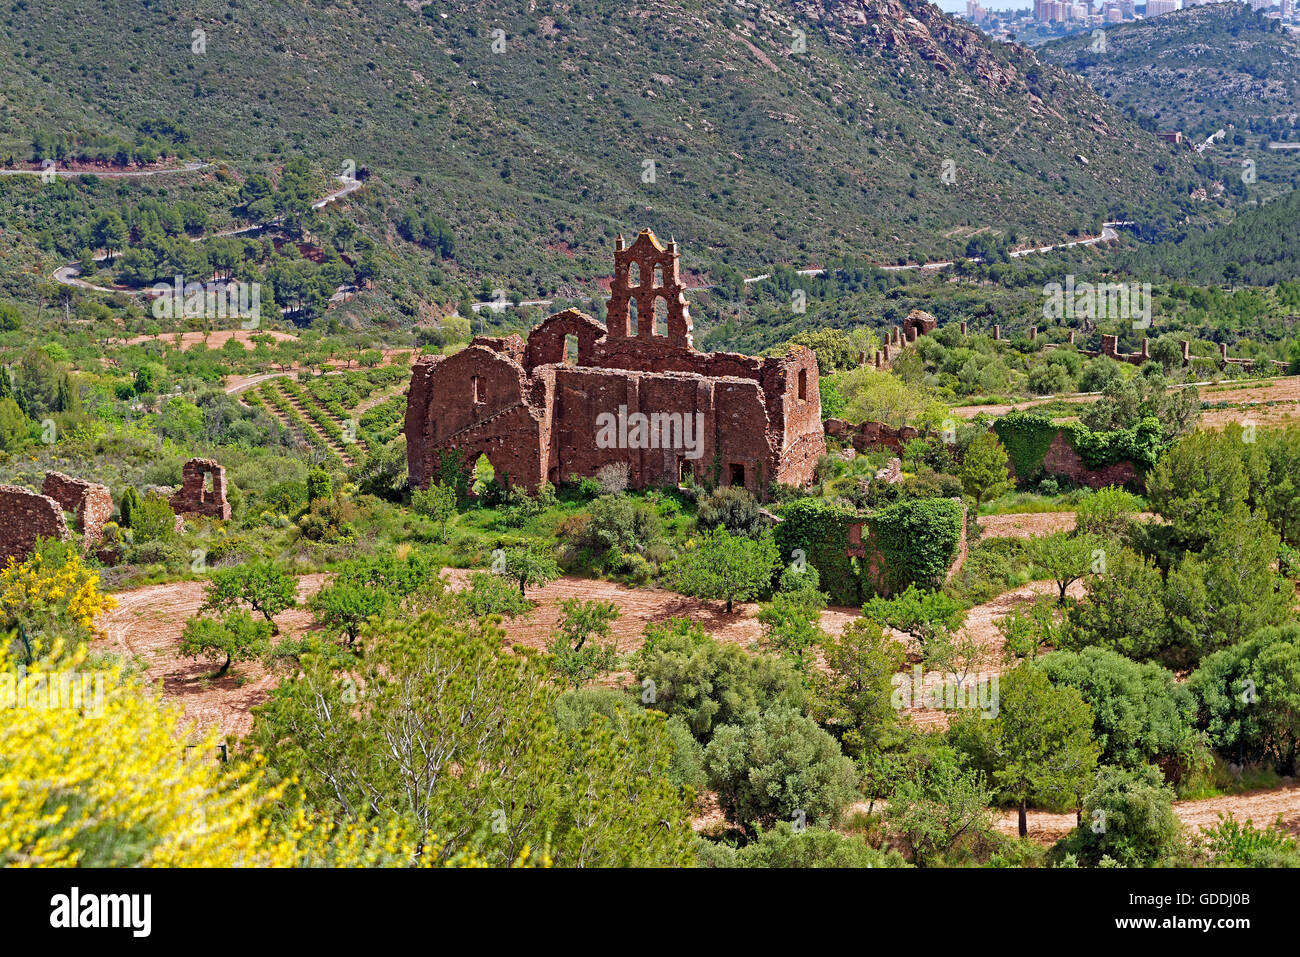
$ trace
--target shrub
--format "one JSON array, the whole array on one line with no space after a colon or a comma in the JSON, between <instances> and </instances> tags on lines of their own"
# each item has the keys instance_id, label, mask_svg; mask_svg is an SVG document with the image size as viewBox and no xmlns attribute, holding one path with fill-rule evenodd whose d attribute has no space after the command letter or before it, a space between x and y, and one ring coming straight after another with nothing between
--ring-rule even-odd
<instances>
[{"instance_id":1,"label":"shrub","mask_svg":"<svg viewBox=\"0 0 1300 957\"><path fill-rule=\"evenodd\" d=\"M962 531L965 511L962 503L946 499L902 501L879 510L871 516L870 523L872 538L881 553L883 582L889 590L902 590L914 584L924 588L940 588L956 554Z\"/></svg>"},{"instance_id":2,"label":"shrub","mask_svg":"<svg viewBox=\"0 0 1300 957\"><path fill-rule=\"evenodd\" d=\"M598 497L591 505L582 535L575 543L589 547L597 554L614 548L626 551L641 551L661 534L659 519L653 509L643 504L635 504L626 494L611 494Z\"/></svg>"},{"instance_id":3,"label":"shrub","mask_svg":"<svg viewBox=\"0 0 1300 957\"><path fill-rule=\"evenodd\" d=\"M741 486L725 486L717 488L699 503L697 511L697 524L703 531L721 527L733 534L756 538L762 534L768 523L762 514L761 507L752 494Z\"/></svg>"},{"instance_id":4,"label":"shrub","mask_svg":"<svg viewBox=\"0 0 1300 957\"><path fill-rule=\"evenodd\" d=\"M458 598L469 617L481 618L491 615L500 615L509 618L531 611L532 605L514 584L504 576L490 572L479 571L469 574L469 587L458 593Z\"/></svg>"},{"instance_id":5,"label":"shrub","mask_svg":"<svg viewBox=\"0 0 1300 957\"><path fill-rule=\"evenodd\" d=\"M727 819L753 834L759 828L771 828L777 820L834 824L843 808L854 799L857 774L853 762L841 753L838 743L811 719L790 707L776 707L751 715L740 725L722 725L716 729L704 755L705 769Z\"/></svg>"},{"instance_id":6,"label":"shrub","mask_svg":"<svg viewBox=\"0 0 1300 957\"><path fill-rule=\"evenodd\" d=\"M122 493L119 507L120 525L127 528L131 527L133 517L141 503L140 496L134 486L128 486Z\"/></svg>"},{"instance_id":7,"label":"shrub","mask_svg":"<svg viewBox=\"0 0 1300 957\"><path fill-rule=\"evenodd\" d=\"M1079 652L1057 651L1043 657L1038 664L1054 685L1075 687L1094 711L1093 736L1102 749L1101 763L1132 767L1164 759L1176 759L1192 747L1196 739L1194 724L1196 709L1196 698L1185 685L1178 683L1172 673L1154 663L1140 664L1110 650L1094 647Z\"/></svg>"},{"instance_id":8,"label":"shrub","mask_svg":"<svg viewBox=\"0 0 1300 957\"><path fill-rule=\"evenodd\" d=\"M676 618L664 623L651 623L645 630L645 644L634 656L633 669L642 686L642 701L648 707L682 718L698 740L707 741L716 725L740 723L747 714L780 704L798 707L803 701L803 682L789 663L769 655L752 655L735 645L718 643L689 619Z\"/></svg>"},{"instance_id":9,"label":"shrub","mask_svg":"<svg viewBox=\"0 0 1300 957\"><path fill-rule=\"evenodd\" d=\"M1076 531L1082 534L1093 534L1119 540L1128 530L1140 506L1140 500L1134 495L1114 486L1109 486L1084 497L1076 507Z\"/></svg>"},{"instance_id":10,"label":"shrub","mask_svg":"<svg viewBox=\"0 0 1300 957\"><path fill-rule=\"evenodd\" d=\"M181 655L189 657L204 657L213 661L224 660L216 674L224 676L233 662L257 659L268 650L271 627L267 622L253 619L247 611L235 610L220 619L201 617L191 618L185 624L179 649Z\"/></svg>"},{"instance_id":11,"label":"shrub","mask_svg":"<svg viewBox=\"0 0 1300 957\"><path fill-rule=\"evenodd\" d=\"M681 593L707 599L725 600L727 613L732 613L734 601L745 601L755 598L769 589L776 564L776 551L771 534L755 539L733 536L720 528L706 533L672 565L671 576L672 587Z\"/></svg>"},{"instance_id":12,"label":"shrub","mask_svg":"<svg viewBox=\"0 0 1300 957\"><path fill-rule=\"evenodd\" d=\"M636 699L624 693L609 688L585 688L565 692L555 700L554 711L557 726L563 733L575 732L588 727L595 716L601 715L612 723L643 710ZM707 779L703 769L703 749L680 717L672 717L663 724L673 753L672 761L665 773L671 782L683 793L699 794L707 787Z\"/></svg>"},{"instance_id":13,"label":"shrub","mask_svg":"<svg viewBox=\"0 0 1300 957\"><path fill-rule=\"evenodd\" d=\"M1300 867L1300 845L1286 830L1279 821L1266 829L1256 829L1248 819L1244 825L1236 821L1230 812L1226 817L1221 814L1215 827L1202 827L1198 848L1208 859L1209 865L1220 867L1282 867L1293 868Z\"/></svg>"},{"instance_id":14,"label":"shrub","mask_svg":"<svg viewBox=\"0 0 1300 957\"><path fill-rule=\"evenodd\" d=\"M319 500L328 500L332 495L332 483L328 472L320 468L314 468L309 472L306 485L308 503L313 503Z\"/></svg>"},{"instance_id":15,"label":"shrub","mask_svg":"<svg viewBox=\"0 0 1300 957\"><path fill-rule=\"evenodd\" d=\"M629 465L625 460L606 464L598 470L595 477L605 494L618 494L623 492L628 488L629 474Z\"/></svg>"},{"instance_id":16,"label":"shrub","mask_svg":"<svg viewBox=\"0 0 1300 957\"><path fill-rule=\"evenodd\" d=\"M796 552L802 552L805 561L818 575L821 587L835 604L854 605L861 601L862 589L853 561L848 554L848 525L857 517L851 510L816 498L808 497L784 505L781 510L782 521L774 529L774 538L781 562L794 561Z\"/></svg>"},{"instance_id":17,"label":"shrub","mask_svg":"<svg viewBox=\"0 0 1300 957\"><path fill-rule=\"evenodd\" d=\"M1174 793L1163 781L1161 773L1150 765L1133 769L1106 767L1098 772L1095 787L1084 797L1082 819L1084 823L1053 849L1053 855L1074 854L1081 862L1097 865L1107 858L1123 867L1147 867L1173 863L1182 847L1182 828L1172 808Z\"/></svg>"},{"instance_id":18,"label":"shrub","mask_svg":"<svg viewBox=\"0 0 1300 957\"><path fill-rule=\"evenodd\" d=\"M158 493L150 492L143 498L138 507L131 507L131 526L136 543L141 543L154 540L167 541L176 535L176 515L167 499Z\"/></svg>"},{"instance_id":19,"label":"shrub","mask_svg":"<svg viewBox=\"0 0 1300 957\"><path fill-rule=\"evenodd\" d=\"M859 837L846 835L824 827L795 828L791 822L779 821L773 828L761 832L758 838L730 854L705 852L701 857L701 866L752 868L853 868L906 867L906 861L895 851L882 851L871 847Z\"/></svg>"},{"instance_id":20,"label":"shrub","mask_svg":"<svg viewBox=\"0 0 1300 957\"><path fill-rule=\"evenodd\" d=\"M1252 760L1269 759L1282 774L1295 774L1300 745L1300 625L1292 624L1261 629L1248 639L1204 658L1187 683L1198 699L1203 722L1212 745L1223 753Z\"/></svg>"}]
</instances>

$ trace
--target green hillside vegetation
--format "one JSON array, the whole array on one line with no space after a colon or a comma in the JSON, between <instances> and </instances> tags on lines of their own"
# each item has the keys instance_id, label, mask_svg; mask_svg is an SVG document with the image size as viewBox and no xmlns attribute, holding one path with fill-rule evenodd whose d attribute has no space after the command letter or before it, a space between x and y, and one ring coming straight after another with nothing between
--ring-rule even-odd
<instances>
[{"instance_id":1,"label":"green hillside vegetation","mask_svg":"<svg viewBox=\"0 0 1300 957\"><path fill-rule=\"evenodd\" d=\"M651 3L636 13L586 0L553 17L530 12L523 2L424 5L160 3L133 11L124 26L116 4L93 2L70 14L57 5L17 3L1 30L1 153L21 164L71 129L76 143L106 137L135 142L154 116L177 116L174 149L223 163L230 173L205 171L209 220L229 221L237 187L259 175L276 179L288 156L305 156L322 183L351 165L373 174L346 208L362 234L388 251L376 262L383 298L351 308L370 319L395 302L405 322L423 318L424 302L450 307L469 294L576 295L606 273L614 233L648 226L683 243L688 270L824 261L842 252L880 261L918 260L961 250L977 229L1031 241L1057 239L1117 216L1149 221L1213 215L1186 198L1206 177L1179 153L1122 118L1081 82L1014 46L999 46L923 5L884 0L867 4L865 26L820 3L791 3L754 13L682 0ZM17 242L66 255L70 238L38 241L37 186L26 182L0 209ZM124 207L145 198L141 181L93 187ZM65 186L75 204L90 186L73 181ZM59 264L48 255L31 260L37 273ZM197 29L205 30L203 53L193 52ZM170 192L179 176L149 186ZM952 183L943 182L944 161L952 161Z\"/></svg>"},{"instance_id":2,"label":"green hillside vegetation","mask_svg":"<svg viewBox=\"0 0 1300 957\"><path fill-rule=\"evenodd\" d=\"M1080 74L1115 107L1150 130L1181 130L1197 145L1221 130L1225 132L1205 154L1221 162L1225 171L1225 186L1240 193L1245 160L1253 161L1255 182L1271 194L1300 184L1300 163L1293 152L1266 149L1269 141L1294 142L1300 138L1295 125L1300 111L1300 36L1245 4L1215 3L1182 10L1145 21L1109 26L1105 31L1105 50L1096 49L1091 31L1048 42L1035 50L1044 61Z\"/></svg>"}]
</instances>

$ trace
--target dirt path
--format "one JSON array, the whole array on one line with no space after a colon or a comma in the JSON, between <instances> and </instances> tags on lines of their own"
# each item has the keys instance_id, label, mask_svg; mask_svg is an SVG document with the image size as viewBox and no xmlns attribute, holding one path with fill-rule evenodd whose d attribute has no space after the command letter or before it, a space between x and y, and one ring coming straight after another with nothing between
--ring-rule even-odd
<instances>
[{"instance_id":1,"label":"dirt path","mask_svg":"<svg viewBox=\"0 0 1300 957\"><path fill-rule=\"evenodd\" d=\"M1300 377L1289 376L1265 380L1261 384L1256 380L1240 383L1205 382L1191 383L1199 389L1201 402L1212 404L1223 402L1249 407L1229 409L1207 409L1202 411L1200 421L1205 426L1218 427L1228 422L1239 422L1249 419L1259 425L1283 424L1300 415ZM1042 397L1009 404L957 406L950 409L953 415L966 419L973 418L982 413L994 418L1019 410L1027 410L1052 402L1084 404L1096 401L1102 393L1078 393L1067 395ZM1171 391L1186 385L1171 386Z\"/></svg>"},{"instance_id":2,"label":"dirt path","mask_svg":"<svg viewBox=\"0 0 1300 957\"><path fill-rule=\"evenodd\" d=\"M180 350L186 351L206 342L207 347L214 350L221 349L227 341L233 339L239 342L248 350L253 350L257 344L252 340L254 336L270 336L277 341L296 340L296 336L281 331L269 330L226 329L207 332L193 331L181 333L180 342ZM176 335L172 333L164 333L159 336L139 335L125 340L125 344L132 345L158 341L172 347L176 341Z\"/></svg>"},{"instance_id":3,"label":"dirt path","mask_svg":"<svg viewBox=\"0 0 1300 957\"><path fill-rule=\"evenodd\" d=\"M1052 582L1032 582L1000 595L988 602L974 606L968 612L964 623L958 634L958 639L971 638L980 651L969 678L976 682L976 687L1004 671L1003 652L1005 641L999 629L1000 621L1015 608L1028 604L1043 595L1055 595L1058 587ZM918 707L914 705L902 711L913 724L929 730L941 730L947 727L955 714L953 710ZM907 636L893 631L894 636L906 645L908 650L908 669L914 669L921 660L921 648ZM942 685L948 675L922 668L921 692ZM1076 599L1084 594L1082 583L1074 582L1066 592ZM910 681L907 687L912 690L912 700L916 698L914 686Z\"/></svg>"},{"instance_id":4,"label":"dirt path","mask_svg":"<svg viewBox=\"0 0 1300 957\"><path fill-rule=\"evenodd\" d=\"M685 597L669 591L657 589L635 589L616 583L564 576L543 587L530 590L527 596L538 605L529 615L504 623L508 642L542 650L550 640L562 615L559 603L566 599L613 602L619 609L621 615L611 628L619 653L627 653L641 648L643 632L648 624L667 621L675 617L686 617L696 622L717 640L746 646L759 640L761 632L757 619L758 604L754 603L736 603L731 614L725 612L723 604ZM843 621L856 614L856 609L833 609L822 615L832 627L843 628ZM443 575L456 587L464 587L471 570L447 569Z\"/></svg>"},{"instance_id":5,"label":"dirt path","mask_svg":"<svg viewBox=\"0 0 1300 957\"><path fill-rule=\"evenodd\" d=\"M180 658L177 650L186 619L197 614L203 601L204 581L189 581L151 586L114 593L118 605L101 619L102 638L92 643L92 650L116 652L142 668L149 683L160 684L165 697L180 705L186 718L203 729L219 726L224 734L245 735L252 729L251 709L266 699L278 679L257 662L238 663L219 681L208 678L218 667L205 659ZM313 627L312 615L302 607L283 612L276 620L283 636L298 636ZM299 577L298 596L300 604L319 589L327 575L313 574Z\"/></svg>"},{"instance_id":6,"label":"dirt path","mask_svg":"<svg viewBox=\"0 0 1300 957\"><path fill-rule=\"evenodd\" d=\"M1201 827L1215 825L1220 814L1232 813L1238 822L1243 824L1248 820L1261 829L1271 824L1281 815L1284 827L1300 837L1300 783L1292 782L1280 788L1255 791L1232 796L1174 802L1174 811L1182 823L1198 833ZM1050 844L1063 837L1076 825L1074 813L1060 814L1032 810L1027 813L1028 836L1037 843ZM1002 813L996 824L997 830L1013 835L1018 832L1018 815L1013 809Z\"/></svg>"},{"instance_id":7,"label":"dirt path","mask_svg":"<svg viewBox=\"0 0 1300 957\"><path fill-rule=\"evenodd\" d=\"M92 175L101 178L144 178L162 175L196 171L213 165L207 162L191 161L182 166L143 170L130 170L93 164L75 163L66 165L60 164L48 170L43 168L9 169L0 170L0 176L19 176L24 175L47 176L52 175L59 178L68 178Z\"/></svg>"},{"instance_id":8,"label":"dirt path","mask_svg":"<svg viewBox=\"0 0 1300 957\"><path fill-rule=\"evenodd\" d=\"M258 663L241 663L219 681L204 680L216 668L205 661L179 658L176 651L186 620L197 613L203 599L203 581L188 581L115 592L119 605L103 619L104 638L94 644L98 650L112 650L140 660L151 680L162 680L164 694L179 701L190 718L205 726L218 725L227 733L244 734L251 728L250 708L264 699L276 680ZM528 592L536 607L527 615L505 622L506 642L544 650L561 617L560 601L570 598L613 602L621 612L611 631L619 652L623 655L641 648L645 626L677 617L690 618L717 640L754 648L761 638L757 603L737 603L729 615L722 603L689 598L661 589L633 588L611 582L565 577ZM980 674L989 675L1000 669L1001 639L996 623L1014 607L1052 590L1052 583L1032 583L970 610L964 629L985 651ZM821 627L836 636L861 613L856 607L829 607L821 613ZM297 635L312 627L311 615L299 607L276 618L284 634ZM906 712L921 726L944 727L952 712L912 707ZM300 601L319 589L326 575L316 573L299 578ZM470 571L448 568L442 573L456 587L464 587ZM916 659L918 650L902 633L892 633ZM927 675L926 684L940 680L940 675Z\"/></svg>"},{"instance_id":9,"label":"dirt path","mask_svg":"<svg viewBox=\"0 0 1300 957\"><path fill-rule=\"evenodd\" d=\"M1073 531L1076 524L1076 514L1072 511L1057 512L1016 513L982 516L977 519L982 537L992 537L1036 538L1059 532Z\"/></svg>"}]
</instances>

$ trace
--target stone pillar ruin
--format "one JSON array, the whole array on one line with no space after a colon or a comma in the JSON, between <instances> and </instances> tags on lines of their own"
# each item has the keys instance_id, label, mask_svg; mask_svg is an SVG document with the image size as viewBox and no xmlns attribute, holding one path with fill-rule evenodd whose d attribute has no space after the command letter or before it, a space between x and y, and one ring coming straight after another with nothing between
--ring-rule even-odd
<instances>
[{"instance_id":1,"label":"stone pillar ruin","mask_svg":"<svg viewBox=\"0 0 1300 957\"><path fill-rule=\"evenodd\" d=\"M232 508L226 500L226 484L225 469L214 460L202 459L191 459L184 464L182 472L182 488L169 500L173 510L177 515L198 514L229 520ZM211 476L211 489L205 487L208 476Z\"/></svg>"},{"instance_id":2,"label":"stone pillar ruin","mask_svg":"<svg viewBox=\"0 0 1300 957\"><path fill-rule=\"evenodd\" d=\"M25 561L32 553L39 538L50 538L65 541L70 537L61 503L49 496L32 492L20 486L0 485L0 567L12 557L16 562Z\"/></svg>"}]
</instances>

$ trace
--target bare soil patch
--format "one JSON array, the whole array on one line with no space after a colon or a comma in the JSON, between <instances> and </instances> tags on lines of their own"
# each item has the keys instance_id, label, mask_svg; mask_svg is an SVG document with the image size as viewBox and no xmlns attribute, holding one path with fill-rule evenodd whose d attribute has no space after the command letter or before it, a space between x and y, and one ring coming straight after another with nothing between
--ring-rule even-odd
<instances>
[{"instance_id":1,"label":"bare soil patch","mask_svg":"<svg viewBox=\"0 0 1300 957\"><path fill-rule=\"evenodd\" d=\"M151 586L114 593L118 605L101 619L102 638L92 643L92 650L114 652L144 669L146 680L161 687L164 696L181 706L186 719L203 731L215 726L225 735L246 735L252 728L251 709L265 700L278 679L258 662L237 663L220 679L209 678L219 666L204 659L183 658L177 653L185 621L198 613L204 597L204 581L188 581ZM276 620L283 637L300 635L313 627L312 615L301 606L282 613ZM320 589L327 576L320 573L299 577L298 598L300 604Z\"/></svg>"},{"instance_id":2,"label":"bare soil patch","mask_svg":"<svg viewBox=\"0 0 1300 957\"><path fill-rule=\"evenodd\" d=\"M1233 796L1174 802L1174 810L1181 822L1197 833L1201 827L1216 825L1220 814L1233 814L1237 821L1244 824L1249 819L1256 828L1264 829L1281 816L1284 827L1293 834L1300 835L1300 784L1292 782L1283 787L1249 792ZM1075 825L1075 815L1030 810L1027 815L1028 837L1037 843L1048 845L1065 836ZM1004 812L996 823L997 830L1013 835L1018 834L1018 818L1015 809Z\"/></svg>"},{"instance_id":3,"label":"bare soil patch","mask_svg":"<svg viewBox=\"0 0 1300 957\"><path fill-rule=\"evenodd\" d=\"M982 516L977 519L982 537L1036 538L1056 533L1073 531L1076 524L1076 514L1071 511L1058 512L1018 513Z\"/></svg>"}]
</instances>

